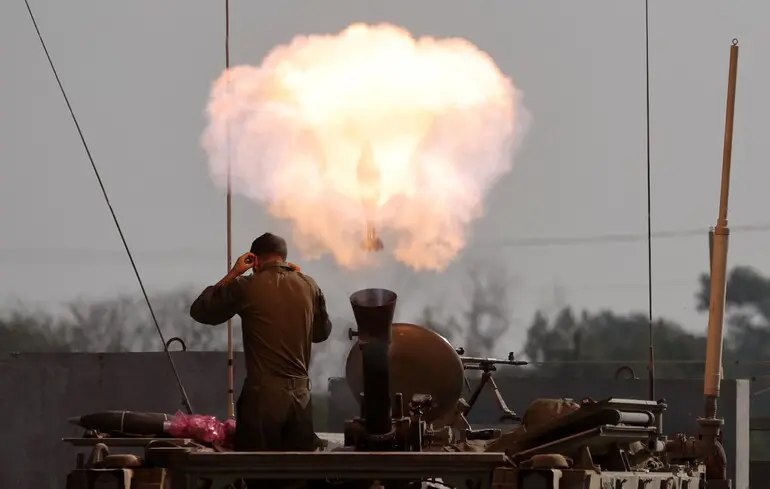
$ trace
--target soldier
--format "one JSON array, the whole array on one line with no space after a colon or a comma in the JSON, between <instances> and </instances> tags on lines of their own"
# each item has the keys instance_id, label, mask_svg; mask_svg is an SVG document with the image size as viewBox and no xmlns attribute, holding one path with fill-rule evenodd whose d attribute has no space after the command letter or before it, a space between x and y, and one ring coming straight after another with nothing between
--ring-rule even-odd
<instances>
[{"instance_id":1,"label":"soldier","mask_svg":"<svg viewBox=\"0 0 770 489\"><path fill-rule=\"evenodd\" d=\"M332 328L322 291L312 278L300 272L299 268L287 262L287 246L284 239L270 233L266 233L253 241L250 251L238 258L231 271L216 285L207 287L190 307L190 315L196 322L211 325L223 324L237 314L241 317L247 377L236 405L237 424L234 448L239 451L313 451L315 443L308 374L312 343L320 343L328 338ZM254 270L250 276L241 276L250 269Z\"/></svg>"}]
</instances>

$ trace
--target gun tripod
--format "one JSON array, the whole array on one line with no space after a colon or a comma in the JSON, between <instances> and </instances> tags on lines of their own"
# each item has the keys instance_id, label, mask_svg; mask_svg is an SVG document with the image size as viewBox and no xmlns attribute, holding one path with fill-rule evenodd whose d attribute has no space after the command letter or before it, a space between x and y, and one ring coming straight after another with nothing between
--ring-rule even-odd
<instances>
[{"instance_id":1,"label":"gun tripod","mask_svg":"<svg viewBox=\"0 0 770 489\"><path fill-rule=\"evenodd\" d=\"M520 422L521 418L515 411L509 408L503 398L493 377L493 373L497 371L497 365L511 365L518 366L525 365L529 362L515 360L513 353L509 353L508 358L503 359L476 357L467 357L463 356L465 352L463 348L457 348L456 350L462 361L464 370L477 370L482 372L480 380L473 391L468 401L460 399L453 424L463 435L465 439L488 439L499 435L499 430L487 429L473 430L467 420L468 415L478 400L485 387L490 384L497 405L502 414L499 419L501 423L509 421Z\"/></svg>"}]
</instances>

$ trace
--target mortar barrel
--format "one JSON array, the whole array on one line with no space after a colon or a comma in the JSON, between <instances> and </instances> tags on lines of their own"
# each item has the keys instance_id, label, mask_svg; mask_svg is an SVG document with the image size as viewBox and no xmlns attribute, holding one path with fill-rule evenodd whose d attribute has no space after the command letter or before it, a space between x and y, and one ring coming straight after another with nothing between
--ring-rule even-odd
<instances>
[{"instance_id":1,"label":"mortar barrel","mask_svg":"<svg viewBox=\"0 0 770 489\"><path fill-rule=\"evenodd\" d=\"M361 351L362 359L363 388L364 398L363 407L366 430L370 435L382 435L390 432L392 428L389 377L390 370L389 361L389 348L391 337L391 329L397 301L397 293L386 289L364 289L351 294L350 301L358 331L358 345Z\"/></svg>"}]
</instances>

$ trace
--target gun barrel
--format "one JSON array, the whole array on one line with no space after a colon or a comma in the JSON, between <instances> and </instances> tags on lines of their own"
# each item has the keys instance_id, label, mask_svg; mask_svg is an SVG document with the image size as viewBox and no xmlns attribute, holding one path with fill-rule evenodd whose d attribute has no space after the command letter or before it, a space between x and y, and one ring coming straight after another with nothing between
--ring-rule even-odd
<instances>
[{"instance_id":1,"label":"gun barrel","mask_svg":"<svg viewBox=\"0 0 770 489\"><path fill-rule=\"evenodd\" d=\"M460 356L462 363L466 368L473 368L474 365L478 366L483 365L506 365L521 366L528 365L530 362L517 360L486 357L478 357Z\"/></svg>"}]
</instances>

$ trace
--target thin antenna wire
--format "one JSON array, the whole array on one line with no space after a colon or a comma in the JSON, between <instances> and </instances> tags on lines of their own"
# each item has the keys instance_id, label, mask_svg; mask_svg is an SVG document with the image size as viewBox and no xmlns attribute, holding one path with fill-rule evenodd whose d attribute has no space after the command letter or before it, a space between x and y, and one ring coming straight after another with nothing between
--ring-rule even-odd
<instances>
[{"instance_id":1,"label":"thin antenna wire","mask_svg":"<svg viewBox=\"0 0 770 489\"><path fill-rule=\"evenodd\" d=\"M71 116L104 197L135 275L148 308L153 322L160 337L165 352L177 382L182 398L182 402L189 414L193 414L193 410L183 385L174 361L169 351L168 347L135 262L115 212L110 201L100 174L96 166L88 145L62 83L40 31L28 0L24 0L29 14L41 44Z\"/></svg>"},{"instance_id":2,"label":"thin antenna wire","mask_svg":"<svg viewBox=\"0 0 770 489\"><path fill-rule=\"evenodd\" d=\"M232 201L231 178L230 141L229 126L227 129L227 185L226 208L227 258L227 272L232 268ZM227 321L227 352L228 356L227 363L227 384L228 388L227 395L227 409L228 417L232 419L235 415L234 400L234 362L233 339L233 330L232 319ZM225 0L225 66L229 84L230 52L230 4L229 0Z\"/></svg>"},{"instance_id":3,"label":"thin antenna wire","mask_svg":"<svg viewBox=\"0 0 770 489\"><path fill-rule=\"evenodd\" d=\"M646 69L646 159L647 181L647 233L648 255L648 295L649 329L649 358L648 367L649 389L649 400L655 401L655 366L654 343L653 302L652 277L652 237L651 214L651 163L650 140L650 81L649 42L649 0L645 0L645 47Z\"/></svg>"}]
</instances>

